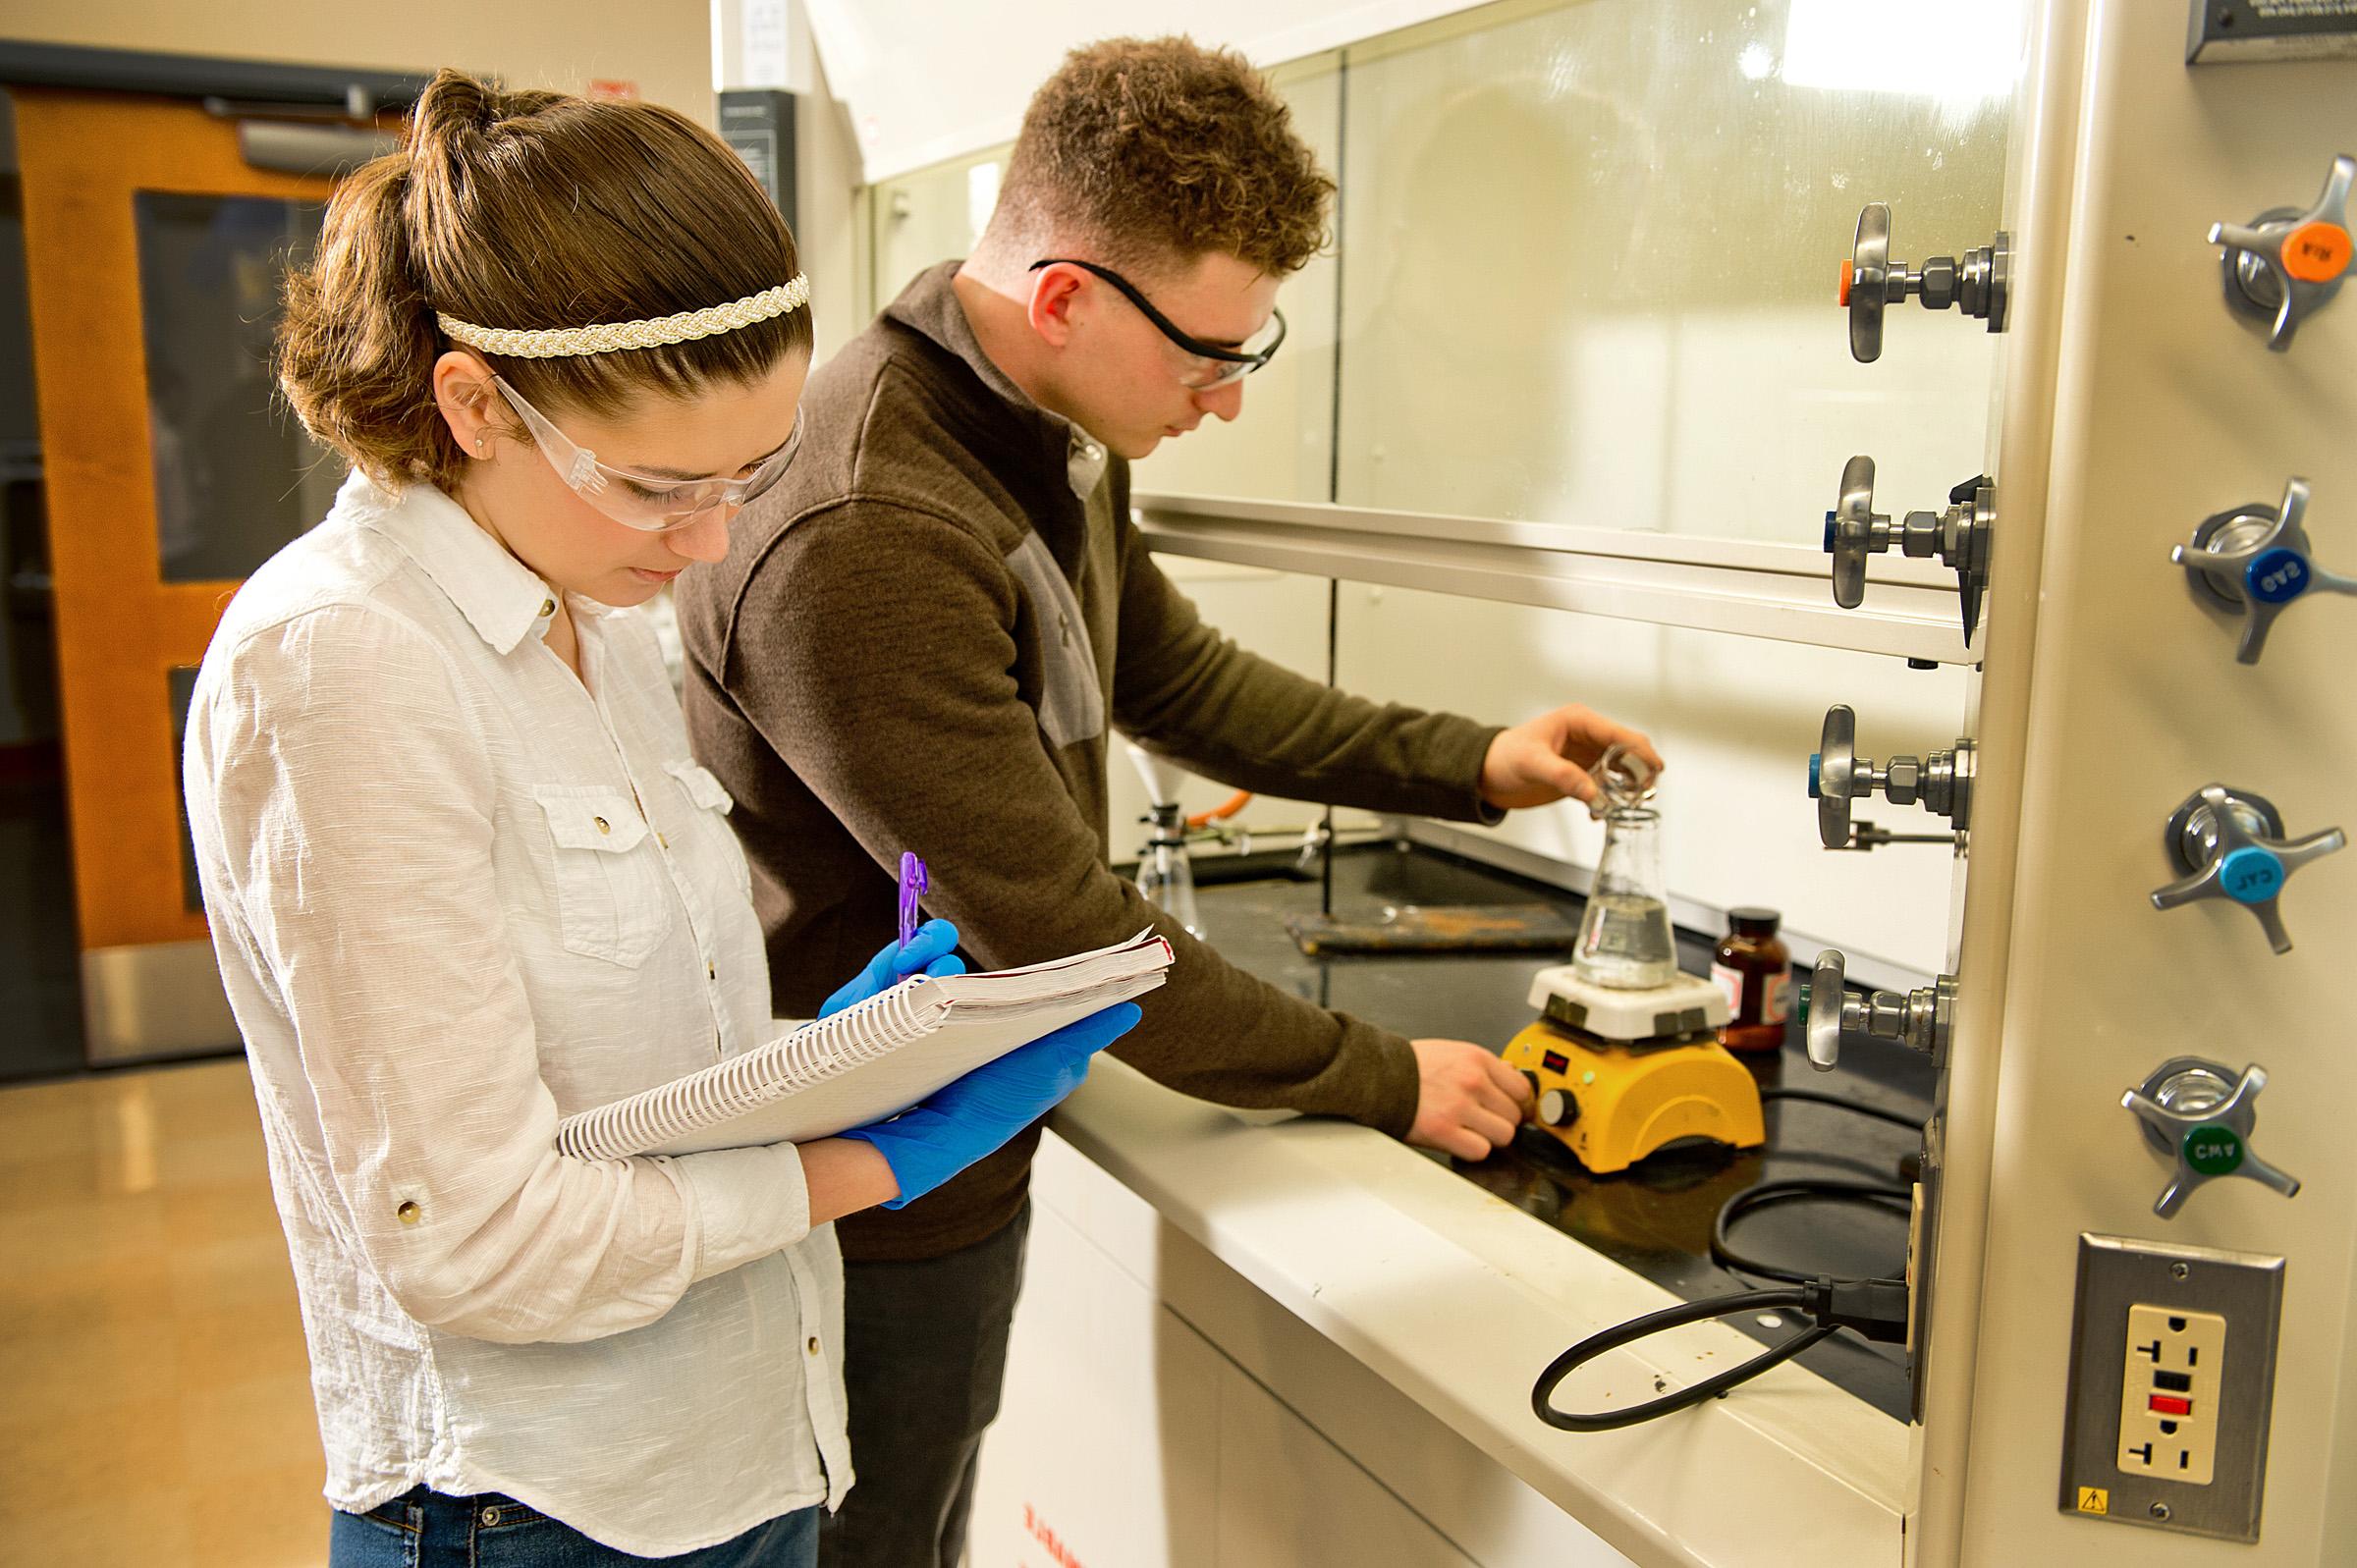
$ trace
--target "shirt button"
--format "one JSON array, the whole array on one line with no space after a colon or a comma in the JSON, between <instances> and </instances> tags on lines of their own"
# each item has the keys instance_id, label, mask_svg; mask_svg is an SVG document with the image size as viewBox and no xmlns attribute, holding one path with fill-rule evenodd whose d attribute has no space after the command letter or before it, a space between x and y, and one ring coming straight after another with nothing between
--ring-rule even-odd
<instances>
[{"instance_id":1,"label":"shirt button","mask_svg":"<svg viewBox=\"0 0 2357 1568\"><path fill-rule=\"evenodd\" d=\"M419 1205L413 1201L403 1201L396 1210L397 1218L405 1225L416 1225L421 1217L421 1210Z\"/></svg>"},{"instance_id":2,"label":"shirt button","mask_svg":"<svg viewBox=\"0 0 2357 1568\"><path fill-rule=\"evenodd\" d=\"M556 609L556 604L553 598L544 598L538 614L542 618L552 617Z\"/></svg>"},{"instance_id":3,"label":"shirt button","mask_svg":"<svg viewBox=\"0 0 2357 1568\"><path fill-rule=\"evenodd\" d=\"M668 840L666 836L659 832L655 835L659 847L666 849L668 848Z\"/></svg>"},{"instance_id":4,"label":"shirt button","mask_svg":"<svg viewBox=\"0 0 2357 1568\"><path fill-rule=\"evenodd\" d=\"M716 980L716 969L713 964L707 963L707 976L708 980Z\"/></svg>"},{"instance_id":5,"label":"shirt button","mask_svg":"<svg viewBox=\"0 0 2357 1568\"><path fill-rule=\"evenodd\" d=\"M609 822L601 816L593 817L593 823L602 835L611 833Z\"/></svg>"},{"instance_id":6,"label":"shirt button","mask_svg":"<svg viewBox=\"0 0 2357 1568\"><path fill-rule=\"evenodd\" d=\"M809 1354L815 1356L820 1352L820 1341L818 1337L812 1336L807 1340L806 1349Z\"/></svg>"}]
</instances>

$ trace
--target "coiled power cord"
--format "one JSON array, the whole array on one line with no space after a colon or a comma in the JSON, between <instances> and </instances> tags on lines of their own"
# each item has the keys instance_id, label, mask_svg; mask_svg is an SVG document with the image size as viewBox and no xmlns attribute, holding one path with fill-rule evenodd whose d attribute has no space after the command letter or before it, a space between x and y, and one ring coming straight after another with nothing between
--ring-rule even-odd
<instances>
[{"instance_id":1,"label":"coiled power cord","mask_svg":"<svg viewBox=\"0 0 2357 1568\"><path fill-rule=\"evenodd\" d=\"M1908 1286L1901 1278L1843 1279L1802 1273L1742 1255L1727 1240L1732 1224L1743 1216L1777 1204L1807 1200L1868 1203L1907 1213L1913 1201L1909 1189L1882 1183L1821 1179L1792 1179L1760 1183L1727 1199L1714 1220L1711 1253L1714 1261L1730 1271L1787 1282L1781 1288L1758 1289L1680 1304L1634 1319L1582 1340L1550 1363L1532 1387L1532 1409L1540 1421L1557 1430L1597 1433L1644 1423L1714 1399L1846 1328L1876 1342L1903 1342L1909 1322ZM1665 1396L1610 1412L1562 1412L1553 1404L1553 1393L1571 1373L1604 1354L1668 1330L1747 1312L1791 1311L1811 1320L1806 1327L1735 1367ZM1817 1090L1773 1087L1762 1090L1762 1099L1820 1104L1920 1131L1920 1119Z\"/></svg>"}]
</instances>

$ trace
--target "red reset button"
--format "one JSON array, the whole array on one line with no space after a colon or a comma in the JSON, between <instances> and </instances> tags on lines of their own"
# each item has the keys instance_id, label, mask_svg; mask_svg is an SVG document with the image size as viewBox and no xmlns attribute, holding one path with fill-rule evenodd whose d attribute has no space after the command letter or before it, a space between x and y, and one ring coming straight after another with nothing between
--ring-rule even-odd
<instances>
[{"instance_id":1,"label":"red reset button","mask_svg":"<svg viewBox=\"0 0 2357 1568\"><path fill-rule=\"evenodd\" d=\"M2190 1416L2193 1402L2188 1398L2158 1394L2149 1395L2148 1404L2151 1411L2165 1415L2178 1416Z\"/></svg>"}]
</instances>

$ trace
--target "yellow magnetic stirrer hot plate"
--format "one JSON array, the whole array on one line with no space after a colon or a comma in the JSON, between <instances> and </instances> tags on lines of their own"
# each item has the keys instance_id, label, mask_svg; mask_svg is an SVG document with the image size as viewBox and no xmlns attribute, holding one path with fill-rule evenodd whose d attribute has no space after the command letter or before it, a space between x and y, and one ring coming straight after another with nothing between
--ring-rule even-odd
<instances>
[{"instance_id":1,"label":"yellow magnetic stirrer hot plate","mask_svg":"<svg viewBox=\"0 0 2357 1568\"><path fill-rule=\"evenodd\" d=\"M1605 823L1606 837L1583 915L1575 963L1543 969L1533 980L1528 1002L1543 1014L1509 1043L1503 1059L1525 1074L1537 1095L1539 1121L1593 1173L1618 1172L1674 1141L1701 1138L1735 1147L1758 1147L1765 1138L1759 1091L1752 1075L1718 1043L1715 1031L1733 1017L1729 999L1715 983L1680 973L1660 872L1660 813L1646 803L1656 794L1654 767L1626 745L1607 748L1593 771L1601 797L1592 809Z\"/></svg>"},{"instance_id":2,"label":"yellow magnetic stirrer hot plate","mask_svg":"<svg viewBox=\"0 0 2357 1568\"><path fill-rule=\"evenodd\" d=\"M1562 964L1534 976L1529 1000L1543 1015L1515 1036L1503 1059L1525 1074L1538 1097L1538 1120L1593 1173L1618 1172L1674 1141L1698 1137L1740 1148L1757 1147L1766 1139L1758 1088L1752 1074L1716 1041L1716 1030L1732 1016L1725 994L1711 981L1681 974L1663 988L1619 992L1591 984Z\"/></svg>"}]
</instances>

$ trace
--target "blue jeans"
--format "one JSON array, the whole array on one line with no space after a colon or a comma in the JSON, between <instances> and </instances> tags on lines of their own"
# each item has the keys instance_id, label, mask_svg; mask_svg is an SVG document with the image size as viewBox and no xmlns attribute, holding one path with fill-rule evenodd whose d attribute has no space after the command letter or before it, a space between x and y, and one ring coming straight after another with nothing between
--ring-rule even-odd
<instances>
[{"instance_id":1,"label":"blue jeans","mask_svg":"<svg viewBox=\"0 0 2357 1568\"><path fill-rule=\"evenodd\" d=\"M656 1562L674 1568L815 1568L820 1507L810 1507L774 1518L729 1541L677 1556L650 1559L598 1543L568 1526L499 1493L452 1497L420 1487L360 1516L339 1511L332 1518L329 1568L620 1568Z\"/></svg>"}]
</instances>

